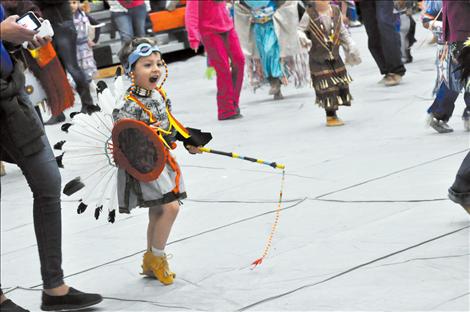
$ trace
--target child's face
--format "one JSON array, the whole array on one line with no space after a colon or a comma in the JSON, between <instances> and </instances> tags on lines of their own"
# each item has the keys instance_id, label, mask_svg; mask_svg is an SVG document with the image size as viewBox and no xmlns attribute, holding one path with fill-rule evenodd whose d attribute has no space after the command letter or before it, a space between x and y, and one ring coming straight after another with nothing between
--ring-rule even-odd
<instances>
[{"instance_id":1,"label":"child's face","mask_svg":"<svg viewBox=\"0 0 470 312\"><path fill-rule=\"evenodd\" d=\"M162 74L163 61L162 61L160 53L152 53L151 55L139 58L135 64L134 73L135 84L140 87L150 90L156 88L159 80Z\"/></svg>"},{"instance_id":2,"label":"child's face","mask_svg":"<svg viewBox=\"0 0 470 312\"><path fill-rule=\"evenodd\" d=\"M71 0L70 3L71 8L72 12L73 13L74 13L78 10L79 6L79 1L77 0Z\"/></svg>"}]
</instances>

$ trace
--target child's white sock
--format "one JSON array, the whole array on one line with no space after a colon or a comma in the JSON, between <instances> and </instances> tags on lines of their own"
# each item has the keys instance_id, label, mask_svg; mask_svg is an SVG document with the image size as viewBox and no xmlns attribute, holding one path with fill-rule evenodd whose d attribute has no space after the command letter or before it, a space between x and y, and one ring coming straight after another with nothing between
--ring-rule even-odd
<instances>
[{"instance_id":1,"label":"child's white sock","mask_svg":"<svg viewBox=\"0 0 470 312\"><path fill-rule=\"evenodd\" d=\"M160 257L165 255L165 251L160 249L158 249L154 247L151 248L152 253L156 256L159 256Z\"/></svg>"}]
</instances>

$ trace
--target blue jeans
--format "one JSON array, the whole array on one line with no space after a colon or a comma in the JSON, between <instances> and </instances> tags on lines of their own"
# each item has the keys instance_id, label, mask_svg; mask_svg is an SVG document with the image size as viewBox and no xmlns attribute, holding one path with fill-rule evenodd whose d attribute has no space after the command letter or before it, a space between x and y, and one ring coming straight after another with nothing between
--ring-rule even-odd
<instances>
[{"instance_id":1,"label":"blue jeans","mask_svg":"<svg viewBox=\"0 0 470 312\"><path fill-rule=\"evenodd\" d=\"M61 238L61 205L60 200L61 182L61 178L56 160L47 138L45 134L41 138L45 146L39 153L25 157L15 145L4 124L0 124L0 145L7 158L13 160L20 168L25 176L33 195L33 212L34 226L40 259L41 269L41 274L45 290L57 287L63 284L63 272L61 267L62 261ZM23 98L23 102L28 103L32 106L27 95L24 92L19 96ZM12 205L3 209L16 209ZM0 180L0 194L1 192L1 178Z\"/></svg>"},{"instance_id":2,"label":"blue jeans","mask_svg":"<svg viewBox=\"0 0 470 312\"><path fill-rule=\"evenodd\" d=\"M135 37L145 37L145 24L147 13L145 4L139 6L131 8L126 12L111 12L111 16L119 32L122 44L131 40Z\"/></svg>"},{"instance_id":3,"label":"blue jeans","mask_svg":"<svg viewBox=\"0 0 470 312\"><path fill-rule=\"evenodd\" d=\"M459 92L454 91L448 88L445 82L441 82L441 84L437 92L436 97L432 105L428 108L427 112L437 119L442 120L446 122L450 119L453 113L455 106L455 102L459 95ZM466 106L466 108L463 113L463 118L470 118L470 93L465 91L464 95L464 99Z\"/></svg>"},{"instance_id":4,"label":"blue jeans","mask_svg":"<svg viewBox=\"0 0 470 312\"><path fill-rule=\"evenodd\" d=\"M349 19L349 20L353 21L357 21L358 19L357 10L355 6L349 5L349 2L348 4L347 10L346 14Z\"/></svg>"}]
</instances>

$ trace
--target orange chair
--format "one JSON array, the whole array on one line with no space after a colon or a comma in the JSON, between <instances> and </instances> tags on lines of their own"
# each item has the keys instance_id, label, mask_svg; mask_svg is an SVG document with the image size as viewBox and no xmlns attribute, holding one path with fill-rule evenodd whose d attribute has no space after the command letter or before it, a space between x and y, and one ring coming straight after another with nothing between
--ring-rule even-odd
<instances>
[{"instance_id":1,"label":"orange chair","mask_svg":"<svg viewBox=\"0 0 470 312\"><path fill-rule=\"evenodd\" d=\"M152 24L152 30L156 33L185 27L185 6L177 8L173 11L165 11L153 12L149 14L150 19Z\"/></svg>"}]
</instances>

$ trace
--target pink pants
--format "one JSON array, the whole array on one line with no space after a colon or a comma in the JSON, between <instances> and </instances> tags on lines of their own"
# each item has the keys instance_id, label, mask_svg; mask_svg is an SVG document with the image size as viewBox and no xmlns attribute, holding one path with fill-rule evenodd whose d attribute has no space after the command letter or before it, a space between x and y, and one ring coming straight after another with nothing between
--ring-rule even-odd
<instances>
[{"instance_id":1,"label":"pink pants","mask_svg":"<svg viewBox=\"0 0 470 312\"><path fill-rule=\"evenodd\" d=\"M210 33L202 35L202 41L206 50L211 65L215 68L217 75L217 88L218 120L225 119L239 113L239 99L243 81L245 60L240 45L236 31L233 29L224 33Z\"/></svg>"}]
</instances>

